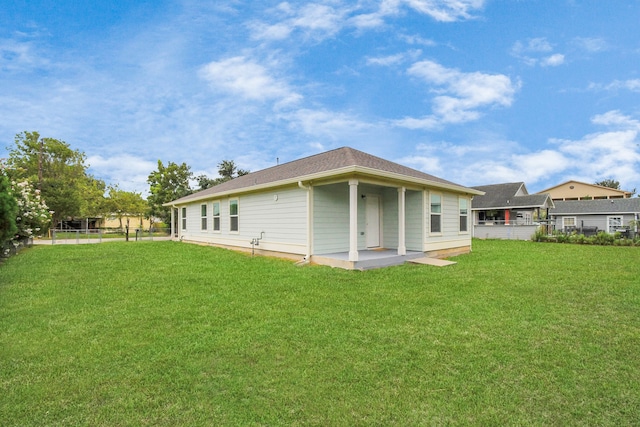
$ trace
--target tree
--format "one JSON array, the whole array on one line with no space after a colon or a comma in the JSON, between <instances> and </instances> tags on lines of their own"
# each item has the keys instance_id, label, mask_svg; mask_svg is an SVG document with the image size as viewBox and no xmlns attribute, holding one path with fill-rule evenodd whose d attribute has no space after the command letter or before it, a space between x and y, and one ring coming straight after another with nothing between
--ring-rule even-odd
<instances>
[{"instance_id":1,"label":"tree","mask_svg":"<svg viewBox=\"0 0 640 427\"><path fill-rule=\"evenodd\" d=\"M203 174L196 176L196 180L198 184L198 189L196 190L200 191L211 187L218 184L219 183L219 179L214 179L210 178Z\"/></svg>"},{"instance_id":2,"label":"tree","mask_svg":"<svg viewBox=\"0 0 640 427\"><path fill-rule=\"evenodd\" d=\"M40 191L32 187L27 180L18 182L14 181L11 183L13 195L17 202L18 210L16 220L17 230L15 240L21 240L43 235L48 228L51 222L51 214L48 207L40 195Z\"/></svg>"},{"instance_id":3,"label":"tree","mask_svg":"<svg viewBox=\"0 0 640 427\"><path fill-rule=\"evenodd\" d=\"M2 173L0 169L0 250L6 242L12 239L17 231L16 220L18 209L17 202L13 196L10 187L10 182L8 177Z\"/></svg>"},{"instance_id":4,"label":"tree","mask_svg":"<svg viewBox=\"0 0 640 427\"><path fill-rule=\"evenodd\" d=\"M121 230L123 227L122 219L126 217L127 219L127 227L129 224L129 217L137 217L141 218L148 213L149 207L147 203L142 197L140 193L121 190L117 185L109 187L108 196L105 201L105 204L109 213L115 215L118 219Z\"/></svg>"},{"instance_id":5,"label":"tree","mask_svg":"<svg viewBox=\"0 0 640 427\"><path fill-rule=\"evenodd\" d=\"M9 158L7 163L10 177L17 181L27 180L31 185L40 190L41 196L53 212L53 221L54 225L66 217L75 217L86 214L88 206L87 199L95 196L96 192L87 192L88 189L95 189L99 186L94 178L87 174L86 155L82 152L71 149L69 145L63 141L51 138L40 138L39 132L24 132L16 135L14 148L10 150Z\"/></svg>"},{"instance_id":6,"label":"tree","mask_svg":"<svg viewBox=\"0 0 640 427\"><path fill-rule=\"evenodd\" d=\"M612 188L615 189L620 190L620 185L619 181L611 179L605 179L603 180L595 183L595 185Z\"/></svg>"},{"instance_id":7,"label":"tree","mask_svg":"<svg viewBox=\"0 0 640 427\"><path fill-rule=\"evenodd\" d=\"M170 161L165 168L161 160L158 160L158 170L151 172L147 180L150 186L150 194L147 199L150 209L150 215L159 218L166 224L170 224L171 214L170 208L162 206L163 204L179 198L183 197L192 193L189 182L193 175L189 166L184 163L178 165Z\"/></svg>"},{"instance_id":8,"label":"tree","mask_svg":"<svg viewBox=\"0 0 640 427\"><path fill-rule=\"evenodd\" d=\"M218 165L218 172L221 178L218 179L218 183L222 183L235 178L241 176L248 174L249 172L248 170L238 169L233 160L222 160Z\"/></svg>"}]
</instances>

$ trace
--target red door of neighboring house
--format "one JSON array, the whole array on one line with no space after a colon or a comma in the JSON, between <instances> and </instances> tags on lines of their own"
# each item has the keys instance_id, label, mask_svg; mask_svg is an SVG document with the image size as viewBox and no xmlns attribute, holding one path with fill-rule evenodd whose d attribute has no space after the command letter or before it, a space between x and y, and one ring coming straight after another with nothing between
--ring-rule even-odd
<instances>
[{"instance_id":1,"label":"red door of neighboring house","mask_svg":"<svg viewBox=\"0 0 640 427\"><path fill-rule=\"evenodd\" d=\"M510 217L510 212L509 210L505 210L505 225L509 225Z\"/></svg>"}]
</instances>

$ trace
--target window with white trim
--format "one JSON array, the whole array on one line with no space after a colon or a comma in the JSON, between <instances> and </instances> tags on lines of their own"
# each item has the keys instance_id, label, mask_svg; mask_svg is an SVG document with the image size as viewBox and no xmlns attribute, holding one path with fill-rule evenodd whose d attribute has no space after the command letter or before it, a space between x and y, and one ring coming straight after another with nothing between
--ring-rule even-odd
<instances>
[{"instance_id":1,"label":"window with white trim","mask_svg":"<svg viewBox=\"0 0 640 427\"><path fill-rule=\"evenodd\" d=\"M201 207L201 229L202 231L206 231L207 229L207 204L202 204Z\"/></svg>"},{"instance_id":2,"label":"window with white trim","mask_svg":"<svg viewBox=\"0 0 640 427\"><path fill-rule=\"evenodd\" d=\"M182 230L186 230L187 228L187 208L183 206L181 214L182 224Z\"/></svg>"},{"instance_id":3,"label":"window with white trim","mask_svg":"<svg viewBox=\"0 0 640 427\"><path fill-rule=\"evenodd\" d=\"M459 230L462 234L468 232L468 198L459 198Z\"/></svg>"},{"instance_id":4,"label":"window with white trim","mask_svg":"<svg viewBox=\"0 0 640 427\"><path fill-rule=\"evenodd\" d=\"M213 217L213 231L220 231L220 203L218 202L214 202L213 205L212 215Z\"/></svg>"},{"instance_id":5,"label":"window with white trim","mask_svg":"<svg viewBox=\"0 0 640 427\"><path fill-rule=\"evenodd\" d=\"M607 217L608 230L607 231L612 234L616 232L617 229L621 229L623 225L623 218L620 216L609 216L611 217Z\"/></svg>"},{"instance_id":6,"label":"window with white trim","mask_svg":"<svg viewBox=\"0 0 640 427\"><path fill-rule=\"evenodd\" d=\"M230 227L230 231L235 232L239 231L239 208L237 199L233 199L229 201L229 211Z\"/></svg>"},{"instance_id":7,"label":"window with white trim","mask_svg":"<svg viewBox=\"0 0 640 427\"><path fill-rule=\"evenodd\" d=\"M572 229L576 227L577 221L576 217L563 217L562 220L562 228L566 233L567 229Z\"/></svg>"},{"instance_id":8,"label":"window with white trim","mask_svg":"<svg viewBox=\"0 0 640 427\"><path fill-rule=\"evenodd\" d=\"M430 233L442 233L442 195L438 194L430 193Z\"/></svg>"}]
</instances>

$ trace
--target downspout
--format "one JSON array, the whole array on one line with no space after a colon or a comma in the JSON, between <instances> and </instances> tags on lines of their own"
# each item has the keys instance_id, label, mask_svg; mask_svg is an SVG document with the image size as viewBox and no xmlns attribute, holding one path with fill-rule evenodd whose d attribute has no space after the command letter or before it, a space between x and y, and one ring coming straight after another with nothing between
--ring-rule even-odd
<instances>
[{"instance_id":1,"label":"downspout","mask_svg":"<svg viewBox=\"0 0 640 427\"><path fill-rule=\"evenodd\" d=\"M302 181L298 181L298 187L306 191L306 198L307 220L307 226L306 249L306 254L301 262L306 263L310 262L312 251L311 247L312 243L312 210L311 189L311 185L307 186L303 185Z\"/></svg>"}]
</instances>

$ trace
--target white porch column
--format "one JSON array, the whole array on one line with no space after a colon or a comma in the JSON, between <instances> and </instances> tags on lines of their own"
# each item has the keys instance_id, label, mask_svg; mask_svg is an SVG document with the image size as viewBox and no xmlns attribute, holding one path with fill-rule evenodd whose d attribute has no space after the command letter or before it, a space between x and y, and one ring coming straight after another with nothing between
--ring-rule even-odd
<instances>
[{"instance_id":1,"label":"white porch column","mask_svg":"<svg viewBox=\"0 0 640 427\"><path fill-rule=\"evenodd\" d=\"M175 207L173 206L171 206L171 215L170 234L172 241L175 237Z\"/></svg>"},{"instance_id":2,"label":"white porch column","mask_svg":"<svg viewBox=\"0 0 640 427\"><path fill-rule=\"evenodd\" d=\"M401 186L398 190L398 247L397 251L398 255L406 255L406 242L405 240L406 236L405 209L405 200L406 188Z\"/></svg>"},{"instance_id":3,"label":"white porch column","mask_svg":"<svg viewBox=\"0 0 640 427\"><path fill-rule=\"evenodd\" d=\"M357 231L357 220L358 212L357 208L358 198L358 180L349 180L349 189L350 191L349 196L350 218L349 238L350 244L349 257L349 261L358 261L358 255L357 242L358 238Z\"/></svg>"}]
</instances>

